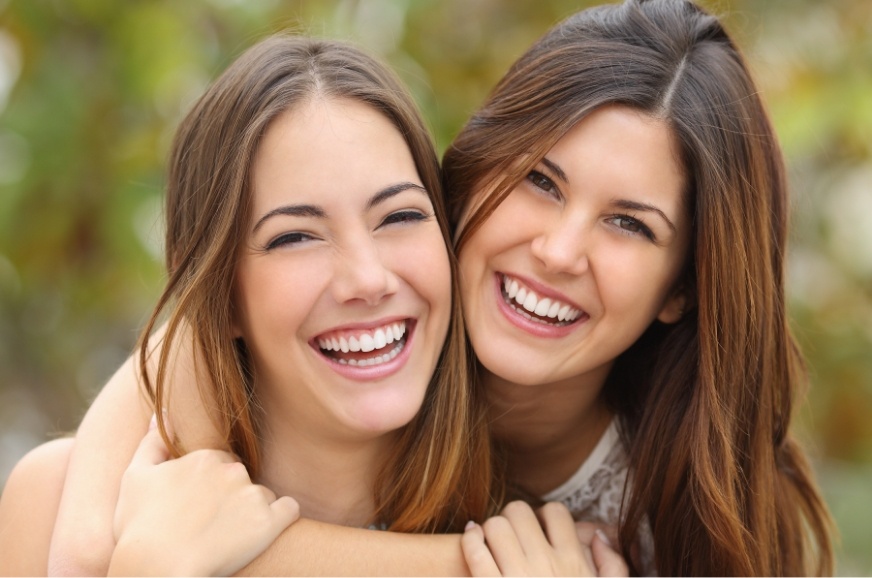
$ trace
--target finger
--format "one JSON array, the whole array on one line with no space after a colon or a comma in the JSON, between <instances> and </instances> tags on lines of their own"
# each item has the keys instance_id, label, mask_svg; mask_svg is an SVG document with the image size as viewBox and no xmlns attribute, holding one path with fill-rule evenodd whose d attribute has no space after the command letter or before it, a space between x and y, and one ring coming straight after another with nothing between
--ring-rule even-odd
<instances>
[{"instance_id":1,"label":"finger","mask_svg":"<svg viewBox=\"0 0 872 578\"><path fill-rule=\"evenodd\" d=\"M611 547L603 531L598 529L591 545L591 550L598 576L617 576L622 577L629 576L629 569L623 557Z\"/></svg>"},{"instance_id":2,"label":"finger","mask_svg":"<svg viewBox=\"0 0 872 578\"><path fill-rule=\"evenodd\" d=\"M492 554L485 543L485 538L483 530L479 525L473 522L469 522L464 533L461 538L461 546L463 554L472 576L485 576L490 577L502 575L496 562Z\"/></svg>"},{"instance_id":3,"label":"finger","mask_svg":"<svg viewBox=\"0 0 872 578\"><path fill-rule=\"evenodd\" d=\"M589 547L591 544L595 535L596 530L598 529L598 525L594 523L583 521L575 521L576 533L579 541L583 544Z\"/></svg>"},{"instance_id":4,"label":"finger","mask_svg":"<svg viewBox=\"0 0 872 578\"><path fill-rule=\"evenodd\" d=\"M537 515L544 529L548 540L555 550L572 554L581 554L583 546L579 539L573 518L566 506L558 502L549 502L537 511Z\"/></svg>"},{"instance_id":5,"label":"finger","mask_svg":"<svg viewBox=\"0 0 872 578\"><path fill-rule=\"evenodd\" d=\"M298 502L294 499L288 496L284 496L272 501L270 505L273 515L273 527L275 531L276 536L300 518L300 508Z\"/></svg>"},{"instance_id":6,"label":"finger","mask_svg":"<svg viewBox=\"0 0 872 578\"><path fill-rule=\"evenodd\" d=\"M260 489L265 499L266 503L270 504L278 499L277 498L276 494L271 490L265 486L259 485L257 487Z\"/></svg>"},{"instance_id":7,"label":"finger","mask_svg":"<svg viewBox=\"0 0 872 578\"><path fill-rule=\"evenodd\" d=\"M595 533L598 528L596 524L588 522L576 522L575 524L577 537L579 541L583 546L583 552L584 558L589 568L592 569L596 568L591 549L591 545L595 536Z\"/></svg>"},{"instance_id":8,"label":"finger","mask_svg":"<svg viewBox=\"0 0 872 578\"><path fill-rule=\"evenodd\" d=\"M492 517L485 521L482 527L487 545L502 575L527 575L527 560L526 555L513 526L506 517L501 515Z\"/></svg>"},{"instance_id":9,"label":"finger","mask_svg":"<svg viewBox=\"0 0 872 578\"><path fill-rule=\"evenodd\" d=\"M169 451L158 429L151 429L144 437L140 443L130 462L130 466L141 466L156 465L167 461L170 457Z\"/></svg>"},{"instance_id":10,"label":"finger","mask_svg":"<svg viewBox=\"0 0 872 578\"><path fill-rule=\"evenodd\" d=\"M506 505L501 514L510 522L524 553L536 562L550 551L550 546L536 513L527 503L520 501L514 501Z\"/></svg>"}]
</instances>

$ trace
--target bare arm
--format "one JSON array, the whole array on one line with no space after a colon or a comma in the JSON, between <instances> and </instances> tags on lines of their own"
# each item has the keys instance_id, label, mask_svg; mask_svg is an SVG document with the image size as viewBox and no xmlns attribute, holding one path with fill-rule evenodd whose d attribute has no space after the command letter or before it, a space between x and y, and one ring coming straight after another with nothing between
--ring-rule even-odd
<instances>
[{"instance_id":1,"label":"bare arm","mask_svg":"<svg viewBox=\"0 0 872 578\"><path fill-rule=\"evenodd\" d=\"M141 390L137 356L132 356L115 373L91 406L79 427L67 474L51 544L48 567L51 575L83 576L106 576L115 543L112 531L114 514L122 476L142 438L146 434L153 411ZM177 418L179 433L200 447L222 449L222 440L214 429L199 399L196 385L183 386L193 381L193 362L182 353L171 366L173 373L171 383L181 385L174 391L172 408L177 403L180 412L185 411L185 419ZM152 340L156 344L162 336L161 329ZM191 349L183 346L177 349L183 353Z\"/></svg>"},{"instance_id":2,"label":"bare arm","mask_svg":"<svg viewBox=\"0 0 872 578\"><path fill-rule=\"evenodd\" d=\"M52 542L50 572L66 575L103 575L107 573L115 544L113 533L113 517L123 474L147 430L152 411L141 394L135 360L131 357L110 380L87 413L78 432ZM342 527L301 519L282 533L269 549L242 572L254 575L298 574L303 575L468 575L460 546L460 536L408 535ZM203 448L224 449L222 440L212 425L197 388L189 339L181 338L177 362L172 366L169 420L188 451Z\"/></svg>"},{"instance_id":3,"label":"bare arm","mask_svg":"<svg viewBox=\"0 0 872 578\"><path fill-rule=\"evenodd\" d=\"M75 446L72 452L57 519L51 543L48 566L50 575L95 576L106 575L110 558L115 545L112 530L113 518L121 477L140 440L146 433L152 412L138 394L134 361L131 357L115 374L101 392L87 413L77 433Z\"/></svg>"},{"instance_id":4,"label":"bare arm","mask_svg":"<svg viewBox=\"0 0 872 578\"><path fill-rule=\"evenodd\" d=\"M469 576L469 570L464 560L460 544L461 534L434 535L406 534L337 526L305 519L301 519L284 531L268 549L237 575L252 576L262 575L395 576Z\"/></svg>"},{"instance_id":5,"label":"bare arm","mask_svg":"<svg viewBox=\"0 0 872 578\"><path fill-rule=\"evenodd\" d=\"M252 483L245 467L232 453L216 450L196 450L177 459L170 459L169 451L153 422L152 428L141 443L124 475L115 512L114 531L116 542L109 570L112 575L231 575L253 560L286 528L299 517L299 505L290 497L277 498L268 488ZM205 494L203 487L218 488Z\"/></svg>"},{"instance_id":6,"label":"bare arm","mask_svg":"<svg viewBox=\"0 0 872 578\"><path fill-rule=\"evenodd\" d=\"M30 452L21 459L10 474L0 499L0 576L23 576L46 575L49 545L63 488L65 475L73 442L70 437L45 443Z\"/></svg>"}]
</instances>

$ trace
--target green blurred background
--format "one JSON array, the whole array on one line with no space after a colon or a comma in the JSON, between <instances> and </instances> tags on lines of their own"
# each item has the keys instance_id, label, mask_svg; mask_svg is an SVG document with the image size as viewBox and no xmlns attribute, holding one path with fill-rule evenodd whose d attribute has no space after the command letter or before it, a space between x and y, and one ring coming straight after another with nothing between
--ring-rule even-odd
<instances>
[{"instance_id":1,"label":"green blurred background","mask_svg":"<svg viewBox=\"0 0 872 578\"><path fill-rule=\"evenodd\" d=\"M176 123L207 84L242 50L270 32L289 30L354 40L391 63L412 89L435 134L440 152L511 62L549 26L575 10L598 2L559 0L365 0L260 1L208 0L0 0L0 485L24 452L58 433L74 429L97 390L129 353L163 283L160 210L165 156ZM794 194L793 242L789 261L790 312L812 369L812 387L798 414L799 430L811 450L822 485L841 531L838 574L872 574L872 419L872 3L868 0L713 0L702 3L724 16L744 47L769 105L788 158Z\"/></svg>"}]
</instances>

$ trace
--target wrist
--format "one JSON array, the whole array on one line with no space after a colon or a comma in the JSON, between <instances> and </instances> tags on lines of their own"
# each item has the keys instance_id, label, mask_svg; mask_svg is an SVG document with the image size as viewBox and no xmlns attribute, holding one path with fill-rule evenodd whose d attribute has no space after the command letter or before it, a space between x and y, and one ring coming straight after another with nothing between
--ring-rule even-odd
<instances>
[{"instance_id":1,"label":"wrist","mask_svg":"<svg viewBox=\"0 0 872 578\"><path fill-rule=\"evenodd\" d=\"M193 556L178 556L168 551L158 548L156 552L154 545L149 539L130 536L123 536L118 542L113 552L108 571L108 576L204 576L210 574L203 569L195 567L191 563Z\"/></svg>"}]
</instances>

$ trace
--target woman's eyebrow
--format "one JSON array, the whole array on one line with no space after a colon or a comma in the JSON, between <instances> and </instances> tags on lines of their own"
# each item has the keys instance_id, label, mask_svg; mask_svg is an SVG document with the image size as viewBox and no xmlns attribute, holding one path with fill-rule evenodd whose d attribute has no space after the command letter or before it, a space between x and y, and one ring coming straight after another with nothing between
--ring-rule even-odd
<instances>
[{"instance_id":1,"label":"woman's eyebrow","mask_svg":"<svg viewBox=\"0 0 872 578\"><path fill-rule=\"evenodd\" d=\"M661 209L653 205L625 199L617 199L612 201L612 203L615 207L626 210L652 212L659 215L674 233L678 230L674 224Z\"/></svg>"},{"instance_id":2,"label":"woman's eyebrow","mask_svg":"<svg viewBox=\"0 0 872 578\"><path fill-rule=\"evenodd\" d=\"M407 190L415 190L421 192L429 198L429 193L423 186L410 182L402 182L386 187L378 192L370 198L366 205L366 209L369 210L381 203L398 194Z\"/></svg>"},{"instance_id":3,"label":"woman's eyebrow","mask_svg":"<svg viewBox=\"0 0 872 578\"><path fill-rule=\"evenodd\" d=\"M567 184L570 184L569 180L566 174L559 165L545 157L541 158L541 162L561 180Z\"/></svg>"},{"instance_id":4,"label":"woman's eyebrow","mask_svg":"<svg viewBox=\"0 0 872 578\"><path fill-rule=\"evenodd\" d=\"M284 216L305 217L323 219L327 217L326 211L321 206L306 204L298 205L285 205L273 209L259 219L252 229L252 233L256 233L266 220L275 216ZM428 191L420 185L410 182L402 182L387 187L379 191L367 201L366 208L368 210L396 195L407 190L416 190L429 197Z\"/></svg>"},{"instance_id":5,"label":"woman's eyebrow","mask_svg":"<svg viewBox=\"0 0 872 578\"><path fill-rule=\"evenodd\" d=\"M272 217L280 215L317 218L321 219L326 218L326 213L320 206L303 204L301 205L286 205L275 208L267 213L257 221L252 230L254 234L262 225L265 221Z\"/></svg>"}]
</instances>

